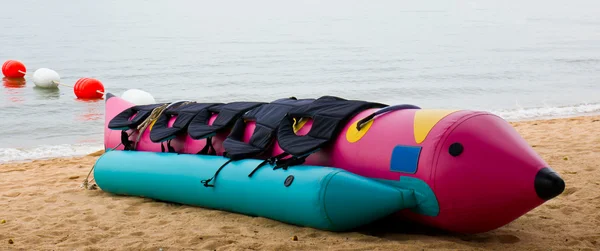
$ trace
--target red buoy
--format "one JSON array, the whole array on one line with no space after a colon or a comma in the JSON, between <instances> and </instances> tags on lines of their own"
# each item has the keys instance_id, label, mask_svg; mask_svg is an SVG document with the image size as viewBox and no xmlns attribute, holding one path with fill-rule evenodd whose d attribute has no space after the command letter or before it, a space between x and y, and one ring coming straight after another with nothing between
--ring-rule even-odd
<instances>
[{"instance_id":1,"label":"red buoy","mask_svg":"<svg viewBox=\"0 0 600 251\"><path fill-rule=\"evenodd\" d=\"M104 88L103 84L99 81L95 79L91 78L81 78L74 84L74 93L78 98L83 99L101 99L104 93Z\"/></svg>"},{"instance_id":2,"label":"red buoy","mask_svg":"<svg viewBox=\"0 0 600 251\"><path fill-rule=\"evenodd\" d=\"M5 77L12 78L22 78L24 77L26 72L26 68L23 63L20 62L16 60L7 60L2 66L2 73Z\"/></svg>"}]
</instances>

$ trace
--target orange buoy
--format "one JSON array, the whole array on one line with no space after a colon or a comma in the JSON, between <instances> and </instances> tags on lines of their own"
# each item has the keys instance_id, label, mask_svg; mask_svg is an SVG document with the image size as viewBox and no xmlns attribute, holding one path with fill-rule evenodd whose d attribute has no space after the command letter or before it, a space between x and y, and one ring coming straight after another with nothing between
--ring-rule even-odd
<instances>
[{"instance_id":1,"label":"orange buoy","mask_svg":"<svg viewBox=\"0 0 600 251\"><path fill-rule=\"evenodd\" d=\"M103 84L99 81L95 79L91 78L81 78L75 83L73 91L76 96L81 99L101 99L104 94L104 88Z\"/></svg>"},{"instance_id":2,"label":"orange buoy","mask_svg":"<svg viewBox=\"0 0 600 251\"><path fill-rule=\"evenodd\" d=\"M2 73L5 77L12 78L22 78L24 77L26 72L26 68L23 63L20 62L16 60L7 60L2 66Z\"/></svg>"}]
</instances>

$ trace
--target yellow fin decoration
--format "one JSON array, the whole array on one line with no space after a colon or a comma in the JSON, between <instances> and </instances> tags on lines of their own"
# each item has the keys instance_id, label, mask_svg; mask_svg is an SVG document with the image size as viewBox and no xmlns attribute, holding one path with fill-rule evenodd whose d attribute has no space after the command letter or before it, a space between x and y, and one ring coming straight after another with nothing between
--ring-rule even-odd
<instances>
[{"instance_id":1,"label":"yellow fin decoration","mask_svg":"<svg viewBox=\"0 0 600 251\"><path fill-rule=\"evenodd\" d=\"M355 121L348 129L346 133L346 138L348 142L352 143L356 142L362 138L367 132L370 128L373 123L374 119L372 119L363 124L363 125L360 131L358 130L357 129L357 125L360 120Z\"/></svg>"},{"instance_id":2,"label":"yellow fin decoration","mask_svg":"<svg viewBox=\"0 0 600 251\"><path fill-rule=\"evenodd\" d=\"M426 109L422 109L416 111L414 119L414 135L415 141L418 145L424 141L428 134L435 125L446 116L459 110L448 110Z\"/></svg>"}]
</instances>

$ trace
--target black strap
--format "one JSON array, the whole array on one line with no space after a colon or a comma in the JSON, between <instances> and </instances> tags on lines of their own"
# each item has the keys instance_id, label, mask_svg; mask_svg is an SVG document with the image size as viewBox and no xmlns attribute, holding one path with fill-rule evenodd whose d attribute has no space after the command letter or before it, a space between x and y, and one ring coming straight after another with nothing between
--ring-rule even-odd
<instances>
[{"instance_id":1,"label":"black strap","mask_svg":"<svg viewBox=\"0 0 600 251\"><path fill-rule=\"evenodd\" d=\"M294 156L291 157L286 159L277 160L276 162L276 166L272 169L275 170L281 168L285 170L287 170L289 166L299 165L303 164L305 161L307 156L298 157Z\"/></svg>"},{"instance_id":2,"label":"black strap","mask_svg":"<svg viewBox=\"0 0 600 251\"><path fill-rule=\"evenodd\" d=\"M133 144L134 142L129 140L129 136L126 130L122 130L121 133L121 143L123 144L124 148L124 150L134 150L133 148Z\"/></svg>"},{"instance_id":3,"label":"black strap","mask_svg":"<svg viewBox=\"0 0 600 251\"><path fill-rule=\"evenodd\" d=\"M208 137L207 139L206 137L206 141L205 146L196 154L207 155L216 155L216 151L213 146L212 141L212 137Z\"/></svg>"},{"instance_id":4,"label":"black strap","mask_svg":"<svg viewBox=\"0 0 600 251\"><path fill-rule=\"evenodd\" d=\"M360 131L364 125L365 124L376 116L380 115L387 112L406 109L422 109L419 107L414 105L408 104L402 104L400 105L390 106L380 109L377 111L362 119L357 122L357 130Z\"/></svg>"},{"instance_id":5,"label":"black strap","mask_svg":"<svg viewBox=\"0 0 600 251\"><path fill-rule=\"evenodd\" d=\"M154 124L150 133L150 137L151 141L157 143L166 141L174 138L178 135L185 132L194 117L199 113L207 112L208 108L222 104L220 103L192 103L171 107L169 108L162 113ZM167 126L172 117L176 117L176 118L171 127Z\"/></svg>"},{"instance_id":6,"label":"black strap","mask_svg":"<svg viewBox=\"0 0 600 251\"><path fill-rule=\"evenodd\" d=\"M143 122L146 118L150 116L153 110L158 107L163 105L164 103L159 104L139 105L128 108L118 114L113 118L111 120L108 125L108 128L114 130L125 130L137 128L137 126ZM136 117L130 118L135 115Z\"/></svg>"},{"instance_id":7,"label":"black strap","mask_svg":"<svg viewBox=\"0 0 600 251\"><path fill-rule=\"evenodd\" d=\"M267 164L268 163L272 164L271 165L274 163L270 163L269 160L270 159L265 159L265 160L255 167L256 168L252 170L250 174L248 174L248 177L252 177L253 174L261 167Z\"/></svg>"},{"instance_id":8,"label":"black strap","mask_svg":"<svg viewBox=\"0 0 600 251\"><path fill-rule=\"evenodd\" d=\"M235 160L243 159L257 156L263 154L269 150L273 144L276 135L276 131L279 126L281 121L292 108L310 104L315 99L307 99L299 100L294 97L281 99L256 107L249 111L237 120L231 132L222 144L227 154L226 156ZM243 142L243 138L247 120L254 120L256 126L248 143Z\"/></svg>"},{"instance_id":9,"label":"black strap","mask_svg":"<svg viewBox=\"0 0 600 251\"><path fill-rule=\"evenodd\" d=\"M380 108L388 105L383 104L357 100L348 100L333 96L323 96L309 105L297 107L291 110L282 121L278 131L278 142L280 147L286 152L297 158L299 160L291 160L286 163L293 164L303 162L299 159L305 158L309 155L319 150L334 139L349 120L361 111L372 108ZM311 129L306 135L300 136L296 135L293 128L294 119L305 117L312 118L313 122Z\"/></svg>"},{"instance_id":10,"label":"black strap","mask_svg":"<svg viewBox=\"0 0 600 251\"><path fill-rule=\"evenodd\" d=\"M167 148L168 152L176 153L174 152L176 152L174 148L172 147L170 143L171 143L171 140L169 140L165 143L167 144ZM165 147L163 143L164 142L159 143L161 144L161 151L164 152L165 152Z\"/></svg>"},{"instance_id":11,"label":"black strap","mask_svg":"<svg viewBox=\"0 0 600 251\"><path fill-rule=\"evenodd\" d=\"M202 180L201 183L206 187L214 187L214 183L217 181L216 180L217 176L222 169L228 164L232 161L234 160L230 159L228 161L223 164L223 165L219 167L213 176L214 177L208 178L210 179ZM215 180L215 182L214 181L213 184L208 184L208 183L213 180Z\"/></svg>"},{"instance_id":12,"label":"black strap","mask_svg":"<svg viewBox=\"0 0 600 251\"><path fill-rule=\"evenodd\" d=\"M248 177L252 177L252 176L258 169L267 164L274 165L277 160L286 156L290 154L284 152L280 154L266 159L257 166L248 176ZM274 169L275 171L275 168Z\"/></svg>"},{"instance_id":13,"label":"black strap","mask_svg":"<svg viewBox=\"0 0 600 251\"><path fill-rule=\"evenodd\" d=\"M134 142L129 140L129 136L127 131L131 129L136 129L143 121L149 117L154 109L164 104L165 103L160 104L138 105L124 110L115 116L110 122L109 120L108 128L114 130L121 130L121 143L124 147L124 150L134 150Z\"/></svg>"},{"instance_id":14,"label":"black strap","mask_svg":"<svg viewBox=\"0 0 600 251\"><path fill-rule=\"evenodd\" d=\"M200 112L193 118L188 127L188 135L194 139L200 139L210 137L223 130L233 125L234 122L246 112L251 109L266 103L263 102L233 102L225 104L213 106L204 111ZM219 113L212 125L208 125L208 122L213 113Z\"/></svg>"}]
</instances>

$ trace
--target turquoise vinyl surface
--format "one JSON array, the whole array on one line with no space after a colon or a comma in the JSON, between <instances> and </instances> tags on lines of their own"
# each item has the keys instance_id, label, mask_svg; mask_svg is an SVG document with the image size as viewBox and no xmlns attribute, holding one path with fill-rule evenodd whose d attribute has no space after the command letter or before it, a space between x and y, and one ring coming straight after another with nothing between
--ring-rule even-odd
<instances>
[{"instance_id":1,"label":"turquoise vinyl surface","mask_svg":"<svg viewBox=\"0 0 600 251\"><path fill-rule=\"evenodd\" d=\"M114 150L107 152L96 161L94 172L94 177L98 186L103 190L110 193L144 197L190 205L223 210L254 216L259 216L297 225L332 231L346 231L374 221L405 208L414 207L414 195L412 190L395 187L336 168L304 165L290 167L288 170L279 169L275 170L268 164L262 167L249 178L248 174L262 161L253 159L234 161L225 166L214 180L210 182L215 187L206 187L200 182L212 177L220 166L226 162L228 158L216 156ZM287 187L284 182L292 176L294 180Z\"/></svg>"}]
</instances>

